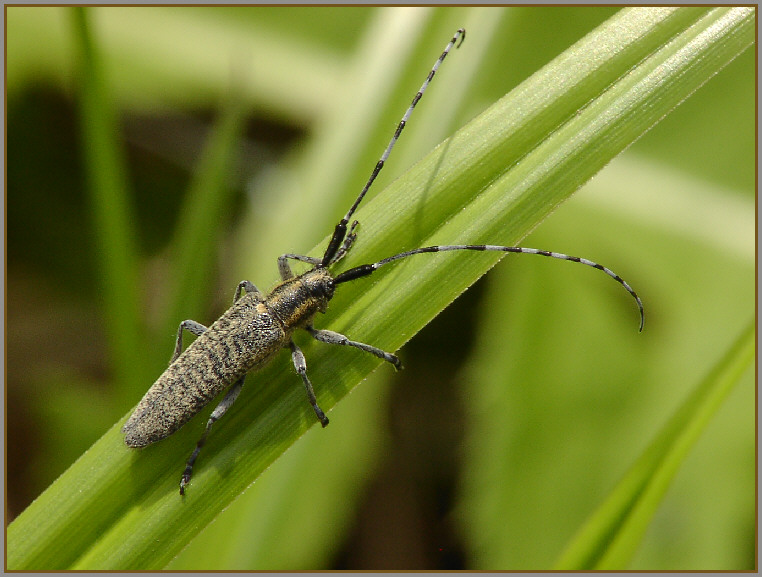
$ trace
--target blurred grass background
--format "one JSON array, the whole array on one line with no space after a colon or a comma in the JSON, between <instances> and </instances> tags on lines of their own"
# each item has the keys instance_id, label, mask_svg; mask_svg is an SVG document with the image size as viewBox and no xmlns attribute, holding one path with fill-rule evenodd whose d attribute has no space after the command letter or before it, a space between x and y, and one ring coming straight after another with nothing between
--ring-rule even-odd
<instances>
[{"instance_id":1,"label":"blurred grass background","mask_svg":"<svg viewBox=\"0 0 762 577\"><path fill-rule=\"evenodd\" d=\"M91 10L93 27L123 131L131 205L126 216L141 275L132 286L146 314L126 321L135 338L120 359L112 327L119 310L104 310L103 262L82 167L86 146L79 128L72 16L65 8L15 8L7 13L7 471L9 521L137 401L172 353L174 327L185 317L208 323L228 305L236 282L246 277L264 288L276 278L275 257L283 252L306 250L328 232L379 156L398 118L452 31L463 24L470 34L463 50L446 63L462 78L459 96L432 86L376 186L380 189L446 136L617 11L613 8L424 9L324 8L106 8ZM638 336L627 299L585 270L529 257L508 258L402 349L404 372L379 371L338 405L327 430L312 429L188 547L168 568L541 569L552 566L566 543L754 315L755 54L749 49L601 173L521 244L587 256L611 266L633 284L646 303L646 330ZM755 563L755 389L749 370L692 451L652 523L631 569L751 569ZM240 150L222 186L232 191L203 237L190 225L205 265L177 270L178 228L194 219L181 209L210 131L232 94L242 100L246 115ZM385 65L396 69L403 90L384 97L385 86L373 86L375 54L362 54L362 47L384 19L399 22L399 38L389 39ZM362 146L336 131L331 115L356 113ZM190 304L171 311L177 275ZM348 169L324 174L323 167L336 165L322 155L346 157ZM451 99L458 107L427 120L427 108L440 114ZM117 366L139 363L132 378ZM303 222L321 221L317 237Z\"/></svg>"}]
</instances>

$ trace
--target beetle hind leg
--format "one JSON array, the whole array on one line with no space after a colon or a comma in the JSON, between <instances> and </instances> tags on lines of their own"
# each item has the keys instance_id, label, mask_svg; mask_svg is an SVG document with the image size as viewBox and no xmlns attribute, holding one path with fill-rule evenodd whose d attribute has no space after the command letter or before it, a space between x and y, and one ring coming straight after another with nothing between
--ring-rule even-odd
<instances>
[{"instance_id":1,"label":"beetle hind leg","mask_svg":"<svg viewBox=\"0 0 762 577\"><path fill-rule=\"evenodd\" d=\"M207 422L206 427L193 452L187 462L180 484L180 494L184 496L185 488L189 482L192 474L192 470L199 453L201 449L204 445L211 428L216 421L220 419L235 401L239 395L246 377L242 377L234 384L211 414Z\"/></svg>"}]
</instances>

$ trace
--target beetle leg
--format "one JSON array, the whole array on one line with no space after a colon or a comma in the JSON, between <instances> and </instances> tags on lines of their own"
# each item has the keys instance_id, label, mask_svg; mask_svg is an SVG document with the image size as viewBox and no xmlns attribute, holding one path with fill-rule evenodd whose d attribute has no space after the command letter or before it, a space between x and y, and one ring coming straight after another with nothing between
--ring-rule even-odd
<instances>
[{"instance_id":1,"label":"beetle leg","mask_svg":"<svg viewBox=\"0 0 762 577\"><path fill-rule=\"evenodd\" d=\"M310 325L305 328L316 340L326 343L331 344L351 346L367 352L392 364L398 371L403 367L398 357L371 345L351 340L346 336L336 332L328 330L319 330Z\"/></svg>"},{"instance_id":2,"label":"beetle leg","mask_svg":"<svg viewBox=\"0 0 762 577\"><path fill-rule=\"evenodd\" d=\"M316 397L311 383L306 373L306 360L300 348L292 341L288 342L292 352L292 358L295 369L302 379L306 389L309 401L313 408L317 417L320 421L323 427L328 426L329 420L317 403Z\"/></svg>"},{"instance_id":3,"label":"beetle leg","mask_svg":"<svg viewBox=\"0 0 762 577\"><path fill-rule=\"evenodd\" d=\"M234 295L234 304L241 297L242 293L241 291L243 290L247 293L255 293L260 296L264 298L262 294L259 290L254 284L247 280L242 280L237 286Z\"/></svg>"},{"instance_id":4,"label":"beetle leg","mask_svg":"<svg viewBox=\"0 0 762 577\"><path fill-rule=\"evenodd\" d=\"M184 320L179 326L177 335L176 344L170 363L171 364L178 358L182 351L182 331L187 330L197 336L199 336L204 333L207 329L204 325L192 320Z\"/></svg>"},{"instance_id":5,"label":"beetle leg","mask_svg":"<svg viewBox=\"0 0 762 577\"><path fill-rule=\"evenodd\" d=\"M292 254L284 254L278 257L278 267L281 279L282 280L287 280L294 277L294 275L288 263L288 259L304 262L314 265L318 265L322 262L320 258L311 257L302 255Z\"/></svg>"},{"instance_id":6,"label":"beetle leg","mask_svg":"<svg viewBox=\"0 0 762 577\"><path fill-rule=\"evenodd\" d=\"M193 452L187 462L180 484L180 494L184 496L185 487L189 482L194 464L201 449L205 443L206 439L213 424L222 417L225 413L232 405L240 394L245 378L241 377L227 393L211 414L207 422L206 427Z\"/></svg>"}]
</instances>

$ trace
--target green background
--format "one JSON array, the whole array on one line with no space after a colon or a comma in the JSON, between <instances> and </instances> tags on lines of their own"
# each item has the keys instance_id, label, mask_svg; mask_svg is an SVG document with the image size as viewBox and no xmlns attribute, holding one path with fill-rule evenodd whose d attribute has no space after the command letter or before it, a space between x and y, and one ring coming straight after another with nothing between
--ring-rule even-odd
<instances>
[{"instance_id":1,"label":"green background","mask_svg":"<svg viewBox=\"0 0 762 577\"><path fill-rule=\"evenodd\" d=\"M453 304L400 351L406 370L396 376L384 366L332 410L330 428L314 427L168 566L174 569L452 569L546 569L554 565L565 545L754 315L755 54L749 49L593 179L521 244L590 257L612 267L638 289L646 305L646 329L638 335L631 301L588 270L532 257L510 257ZM468 28L468 41L444 65L462 76L463 97L438 131L424 130L427 104L439 111L450 95L431 86L374 190L381 189L444 138L612 15L617 9L563 8L393 10L356 8L108 8L92 10L92 25L120 116L132 204L128 220L141 261L134 291L142 309L132 363L142 379L120 377L113 329L115 311L104 311L101 251L85 189L70 12L56 8L9 8L7 61L7 397L8 519L14 517L136 403L169 358L176 324L188 316L207 324L228 305L236 282L246 277L263 288L275 281L277 254L307 250L329 232L344 205L289 199L290 190L340 187L345 197L360 189L399 117L452 31L425 41L403 65L393 60L394 48L419 27ZM750 569L755 565L755 395L753 374L747 372L684 462L629 569ZM232 89L243 101L247 117L242 152L226 177L233 195L207 238L193 238L213 262L209 276L183 270L187 308L166 311L175 267L168 242L183 217L179 210L211 125ZM383 18L399 18L399 38L388 38L389 66L398 67L403 91L378 105L384 121L367 118L371 144L339 174L323 174L315 143L331 142L335 118L362 96L376 71L357 52ZM348 155L341 142L324 155ZM186 454L177 455L178 475Z\"/></svg>"}]
</instances>

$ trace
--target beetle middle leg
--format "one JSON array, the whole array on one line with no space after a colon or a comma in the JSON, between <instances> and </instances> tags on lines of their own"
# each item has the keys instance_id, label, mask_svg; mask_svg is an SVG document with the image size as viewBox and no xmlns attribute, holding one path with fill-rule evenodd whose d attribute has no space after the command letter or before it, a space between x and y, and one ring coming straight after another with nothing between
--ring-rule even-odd
<instances>
[{"instance_id":1,"label":"beetle middle leg","mask_svg":"<svg viewBox=\"0 0 762 577\"><path fill-rule=\"evenodd\" d=\"M316 329L310 325L305 328L315 339L324 343L348 346L354 347L369 353L385 361L391 363L398 371L403 367L398 357L371 345L351 340L344 335L333 331Z\"/></svg>"},{"instance_id":2,"label":"beetle middle leg","mask_svg":"<svg viewBox=\"0 0 762 577\"><path fill-rule=\"evenodd\" d=\"M197 336L199 336L207 330L207 327L195 321L189 319L180 323L177 333L176 344L170 364L176 360L182 352L183 344L182 334L183 330L187 330Z\"/></svg>"},{"instance_id":3,"label":"beetle middle leg","mask_svg":"<svg viewBox=\"0 0 762 577\"><path fill-rule=\"evenodd\" d=\"M292 358L295 369L302 379L305 386L309 401L313 408L317 417L320 421L323 428L329 424L329 420L317 403L316 397L311 383L306 373L306 360L300 348L292 341L289 342L289 346L292 352Z\"/></svg>"},{"instance_id":4,"label":"beetle middle leg","mask_svg":"<svg viewBox=\"0 0 762 577\"><path fill-rule=\"evenodd\" d=\"M240 393L246 377L241 377L228 391L220 402L211 414L207 422L206 427L193 452L187 462L180 484L180 494L184 495L185 486L187 485L191 477L194 464L201 449L204 445L207 437L213 424L223 416L236 400Z\"/></svg>"},{"instance_id":5,"label":"beetle middle leg","mask_svg":"<svg viewBox=\"0 0 762 577\"><path fill-rule=\"evenodd\" d=\"M187 330L197 336L199 336L207 330L207 327L193 320L189 319L179 324L175 348L171 359L170 364L176 360L182 352L183 348L183 343L182 334L183 330ZM245 280L239 283L236 288L233 301L235 303L240 297L243 290L247 293L253 292L262 295L254 284L249 281Z\"/></svg>"}]
</instances>

